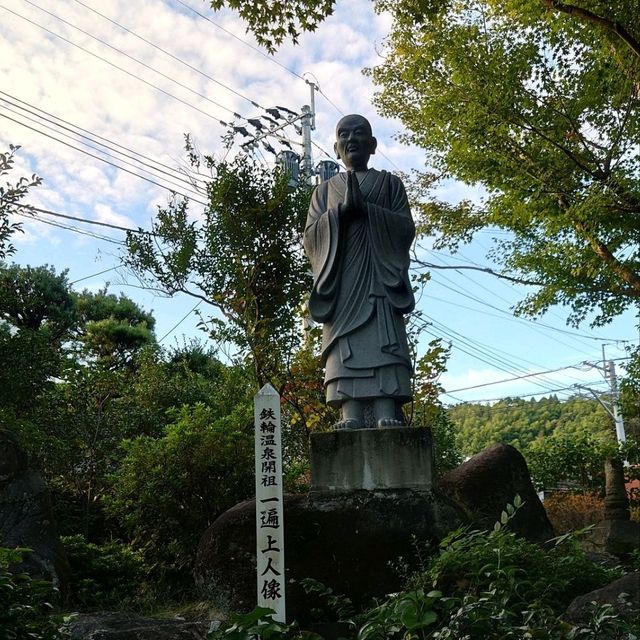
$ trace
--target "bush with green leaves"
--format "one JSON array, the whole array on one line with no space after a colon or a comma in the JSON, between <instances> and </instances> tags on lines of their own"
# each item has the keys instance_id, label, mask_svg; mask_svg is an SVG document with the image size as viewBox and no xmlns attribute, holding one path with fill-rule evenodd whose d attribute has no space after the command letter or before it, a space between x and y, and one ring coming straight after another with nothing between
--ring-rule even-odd
<instances>
[{"instance_id":1,"label":"bush with green leaves","mask_svg":"<svg viewBox=\"0 0 640 640\"><path fill-rule=\"evenodd\" d=\"M163 583L175 591L191 586L190 573L200 537L211 523L222 513L237 503L252 496L254 492L252 407L250 402L241 402L237 397L238 403L229 415L220 415L215 408L199 404L170 411L173 421L166 428L162 438L143 436L124 442L125 456L119 468L112 476L112 491L106 499L108 512L120 522L131 537L133 545L141 550L157 584Z\"/></svg>"},{"instance_id":2,"label":"bush with green leaves","mask_svg":"<svg viewBox=\"0 0 640 640\"><path fill-rule=\"evenodd\" d=\"M432 556L425 571L412 577L410 583L412 587L436 588L451 596L494 590L509 596L506 605L536 601L559 611L577 594L591 591L618 577L618 572L595 565L587 558L580 546L575 535L564 535L552 541L553 546L547 549L519 537L508 529L508 521L515 514L519 501L516 497L515 506L507 505L500 521L492 531L475 530L467 526L456 530L447 535L440 544L438 553Z\"/></svg>"},{"instance_id":3,"label":"bush with green leaves","mask_svg":"<svg viewBox=\"0 0 640 640\"><path fill-rule=\"evenodd\" d=\"M11 571L10 567L21 562L23 555L29 550L18 548L12 549L0 547L0 640L58 640L63 637L62 633L58 630L63 621L62 616L54 614L53 602L57 595L50 582L36 579L25 573Z\"/></svg>"},{"instance_id":4,"label":"bush with green leaves","mask_svg":"<svg viewBox=\"0 0 640 640\"><path fill-rule=\"evenodd\" d=\"M130 608L137 603L141 603L145 584L146 570L141 554L127 545L117 541L111 541L101 545L90 543L81 535L61 537L71 568L72 574L71 579L69 605L83 609L109 609Z\"/></svg>"},{"instance_id":5,"label":"bush with green leaves","mask_svg":"<svg viewBox=\"0 0 640 640\"><path fill-rule=\"evenodd\" d=\"M585 625L572 626L558 617L574 597L600 587L617 577L619 572L594 565L586 557L574 535L566 535L552 541L553 545L546 549L518 537L508 530L508 524L520 505L517 497L513 505L508 505L492 531L481 531L465 527L452 532L442 540L438 550L428 561L425 570L409 578L407 590L388 598L375 608L364 614L357 640L375 640L384 638L458 640L463 638L483 640L528 639L562 640L606 638L632 640L637 630L616 616L609 606L594 610L591 620Z\"/></svg>"}]
</instances>

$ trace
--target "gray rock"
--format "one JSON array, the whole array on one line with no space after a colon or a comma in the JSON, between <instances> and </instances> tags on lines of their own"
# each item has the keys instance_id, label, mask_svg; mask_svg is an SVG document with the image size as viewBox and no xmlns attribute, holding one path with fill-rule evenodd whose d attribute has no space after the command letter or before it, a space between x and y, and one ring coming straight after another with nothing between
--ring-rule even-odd
<instances>
[{"instance_id":1,"label":"gray rock","mask_svg":"<svg viewBox=\"0 0 640 640\"><path fill-rule=\"evenodd\" d=\"M400 556L412 570L420 568L419 550L423 550L426 543L437 544L449 531L464 523L463 513L451 501L434 491L422 492L406 489L382 491L361 491L342 494L331 493L304 495L285 495L284 512L287 610L289 616L305 624L310 609L317 606L317 596L307 596L299 583L303 578L313 578L332 588L334 593L348 595L356 604L367 603L371 598L385 595L401 588L402 578L396 567ZM249 611L256 605L256 569L255 500L238 504L218 518L205 533L199 545L195 570L196 581L204 598L221 611Z\"/></svg>"},{"instance_id":2,"label":"gray rock","mask_svg":"<svg viewBox=\"0 0 640 640\"><path fill-rule=\"evenodd\" d=\"M64 549L57 535L49 494L42 476L35 471L29 469L27 455L12 432L0 429L0 546L11 548L19 547L33 549L25 557L24 561L11 569L28 572L32 576L50 580L64 594L68 585L70 570Z\"/></svg>"},{"instance_id":3,"label":"gray rock","mask_svg":"<svg viewBox=\"0 0 640 640\"><path fill-rule=\"evenodd\" d=\"M569 606L563 617L568 621L574 623L584 622L590 618L593 607L591 603L601 606L607 604L612 605L615 613L630 620L635 619L640 615L640 573L635 572L626 575L599 589L575 598Z\"/></svg>"},{"instance_id":4,"label":"gray rock","mask_svg":"<svg viewBox=\"0 0 640 640\"><path fill-rule=\"evenodd\" d=\"M102 612L75 616L66 626L72 640L202 640L206 637L209 626L209 622L188 622L183 620L159 619L147 618L124 613Z\"/></svg>"},{"instance_id":5,"label":"gray rock","mask_svg":"<svg viewBox=\"0 0 640 640\"><path fill-rule=\"evenodd\" d=\"M522 499L523 505L510 523L510 529L530 541L542 543L554 537L554 532L551 524L532 484L525 459L518 450L509 445L495 444L467 461L441 478L437 484L440 491L460 504L465 510L468 517L480 526L490 528L498 520L507 503L512 503L516 494Z\"/></svg>"}]
</instances>

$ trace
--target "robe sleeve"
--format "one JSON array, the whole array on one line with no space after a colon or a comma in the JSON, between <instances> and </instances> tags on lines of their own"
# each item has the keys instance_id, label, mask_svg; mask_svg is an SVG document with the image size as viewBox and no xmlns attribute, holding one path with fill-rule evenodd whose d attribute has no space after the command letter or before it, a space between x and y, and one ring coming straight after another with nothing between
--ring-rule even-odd
<instances>
[{"instance_id":1,"label":"robe sleeve","mask_svg":"<svg viewBox=\"0 0 640 640\"><path fill-rule=\"evenodd\" d=\"M376 274L375 280L379 284L392 305L403 314L413 310L415 302L408 274L410 262L410 250L415 234L415 228L404 187L401 181L394 175L385 172L372 194L371 201L367 203L369 233L372 255L372 261Z\"/></svg>"},{"instance_id":2,"label":"robe sleeve","mask_svg":"<svg viewBox=\"0 0 640 640\"><path fill-rule=\"evenodd\" d=\"M328 188L328 183L324 182L314 190L305 229L303 242L305 251L310 260L314 277L314 283L309 302L309 310L313 319L318 322L325 322L329 320L333 313L338 295L340 283L340 268L341 264L340 239L341 233L337 203L332 207L328 206L329 193Z\"/></svg>"}]
</instances>

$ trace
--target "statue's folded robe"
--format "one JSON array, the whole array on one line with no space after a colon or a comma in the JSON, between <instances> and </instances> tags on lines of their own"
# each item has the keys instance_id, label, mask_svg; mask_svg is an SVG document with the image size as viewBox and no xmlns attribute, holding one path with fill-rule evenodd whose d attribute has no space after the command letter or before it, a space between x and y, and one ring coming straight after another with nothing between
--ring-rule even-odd
<instances>
[{"instance_id":1,"label":"statue's folded robe","mask_svg":"<svg viewBox=\"0 0 640 640\"><path fill-rule=\"evenodd\" d=\"M304 245L311 262L315 280L309 303L312 319L323 323L322 357L326 370L327 402L338 405L344 399L392 396L402 402L411 398L410 379L412 368L408 348L403 316L414 308L414 298L408 276L409 252L415 232L406 194L401 181L394 174L369 169L359 185L368 210L365 216L348 220L339 218L338 208L345 198L346 174L342 173L319 185L314 192L304 234Z\"/></svg>"}]
</instances>

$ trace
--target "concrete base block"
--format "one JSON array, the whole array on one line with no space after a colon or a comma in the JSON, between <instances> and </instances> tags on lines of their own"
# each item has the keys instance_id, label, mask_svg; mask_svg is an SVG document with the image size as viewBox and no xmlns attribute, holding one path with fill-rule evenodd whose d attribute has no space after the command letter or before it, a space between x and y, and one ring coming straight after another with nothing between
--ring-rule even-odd
<instances>
[{"instance_id":1,"label":"concrete base block","mask_svg":"<svg viewBox=\"0 0 640 640\"><path fill-rule=\"evenodd\" d=\"M432 436L430 429L425 427L401 428L344 430L311 435L311 483L313 492L346 492L362 490L400 489L428 490L432 487L433 459Z\"/></svg>"}]
</instances>

